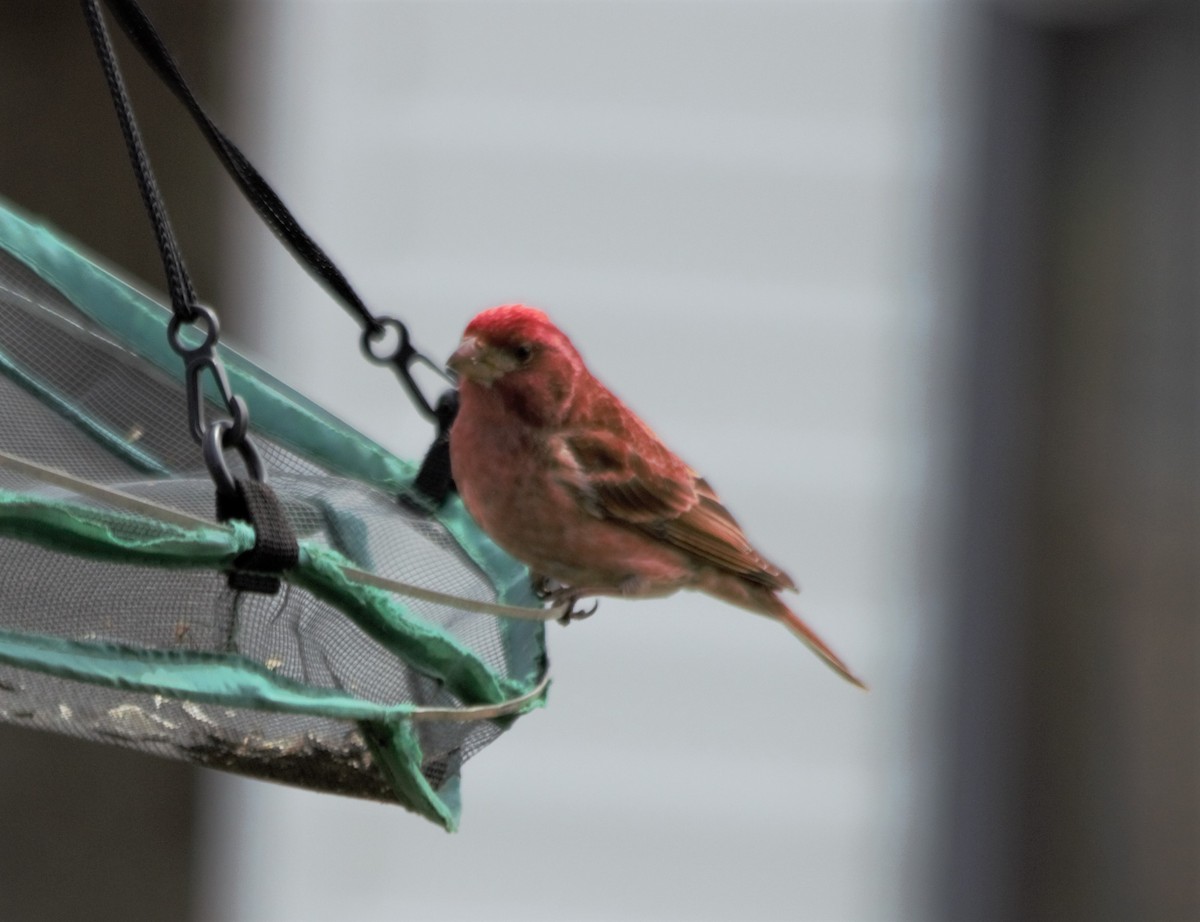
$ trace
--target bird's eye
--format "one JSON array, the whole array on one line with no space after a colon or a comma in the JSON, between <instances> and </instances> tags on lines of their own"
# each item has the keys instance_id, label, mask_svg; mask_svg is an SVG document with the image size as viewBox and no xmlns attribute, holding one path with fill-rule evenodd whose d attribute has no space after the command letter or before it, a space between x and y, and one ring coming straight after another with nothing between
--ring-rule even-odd
<instances>
[{"instance_id":1,"label":"bird's eye","mask_svg":"<svg viewBox=\"0 0 1200 922\"><path fill-rule=\"evenodd\" d=\"M522 364L528 363L533 357L533 348L531 344L527 343L523 343L514 347L513 352L518 361Z\"/></svg>"}]
</instances>

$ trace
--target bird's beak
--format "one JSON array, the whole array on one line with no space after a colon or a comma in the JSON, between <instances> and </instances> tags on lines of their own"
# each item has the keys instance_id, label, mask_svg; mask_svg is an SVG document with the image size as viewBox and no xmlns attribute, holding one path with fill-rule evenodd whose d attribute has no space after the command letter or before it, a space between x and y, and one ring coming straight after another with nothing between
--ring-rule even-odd
<instances>
[{"instance_id":1,"label":"bird's beak","mask_svg":"<svg viewBox=\"0 0 1200 922\"><path fill-rule=\"evenodd\" d=\"M464 337L459 346L449 359L446 366L461 378L466 378L476 380L484 380L490 378L489 370L483 360L485 350L483 344L474 336L469 335Z\"/></svg>"}]
</instances>

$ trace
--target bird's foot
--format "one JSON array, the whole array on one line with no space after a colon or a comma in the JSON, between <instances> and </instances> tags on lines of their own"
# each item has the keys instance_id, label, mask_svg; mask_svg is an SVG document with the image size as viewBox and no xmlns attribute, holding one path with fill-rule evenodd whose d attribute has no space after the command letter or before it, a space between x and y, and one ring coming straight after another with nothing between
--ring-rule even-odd
<instances>
[{"instance_id":1,"label":"bird's foot","mask_svg":"<svg viewBox=\"0 0 1200 922\"><path fill-rule=\"evenodd\" d=\"M538 599L544 601L550 598L556 589L561 588L558 583L547 576L538 573L530 572L530 583L532 591Z\"/></svg>"},{"instance_id":2,"label":"bird's foot","mask_svg":"<svg viewBox=\"0 0 1200 922\"><path fill-rule=\"evenodd\" d=\"M598 601L594 601L591 607L584 610L576 610L576 605L580 597L587 594L571 587L559 587L546 591L542 598L554 605L566 602L565 612L556 620L565 625L573 621L586 619L595 613L598 608Z\"/></svg>"},{"instance_id":3,"label":"bird's foot","mask_svg":"<svg viewBox=\"0 0 1200 922\"><path fill-rule=\"evenodd\" d=\"M567 625L574 621L582 620L591 617L598 609L598 600L594 600L592 606L585 610L576 610L575 606L578 600L575 596L568 599L566 611L559 617L558 621L560 624Z\"/></svg>"}]
</instances>

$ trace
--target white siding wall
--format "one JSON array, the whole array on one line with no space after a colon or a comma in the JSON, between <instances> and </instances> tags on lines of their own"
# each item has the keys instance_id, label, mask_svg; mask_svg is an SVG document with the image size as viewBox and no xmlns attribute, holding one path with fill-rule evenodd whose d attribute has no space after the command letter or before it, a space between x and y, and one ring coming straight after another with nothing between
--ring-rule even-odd
<instances>
[{"instance_id":1,"label":"white siding wall","mask_svg":"<svg viewBox=\"0 0 1200 922\"><path fill-rule=\"evenodd\" d=\"M555 680L549 704L466 766L464 828L453 838L398 810L212 775L207 915L237 920L506 919L901 919L913 904L904 882L920 852L923 718L915 679L934 626L914 575L925 530L926 449L937 420L920 410L931 354L934 285L926 261L929 194L937 178L930 98L939 8L918 0L784 3L259 2L253 6L244 59L247 114L235 133L376 309L400 313L429 354L445 358L475 310L518 299L546 308L580 345L594 368L717 486L759 545L805 585L800 603L815 625L874 686L867 696L839 681L779 626L693 595L635 605L605 600L596 619L549 633ZM355 326L235 207L230 249L254 323L241 329L244 344L287 380L373 435L414 456L430 436L391 378L357 358Z\"/></svg>"}]
</instances>

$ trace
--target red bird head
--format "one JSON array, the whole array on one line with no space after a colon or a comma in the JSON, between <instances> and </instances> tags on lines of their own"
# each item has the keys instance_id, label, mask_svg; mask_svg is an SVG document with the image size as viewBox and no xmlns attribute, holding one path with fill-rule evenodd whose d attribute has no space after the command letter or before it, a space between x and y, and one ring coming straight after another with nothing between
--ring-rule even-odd
<instances>
[{"instance_id":1,"label":"red bird head","mask_svg":"<svg viewBox=\"0 0 1200 922\"><path fill-rule=\"evenodd\" d=\"M467 326L461 343L448 362L448 367L460 377L460 390L465 396L474 388L493 390L510 409L532 424L545 425L559 421L569 408L578 380L586 371L580 355L566 335L559 330L542 311L520 304L493 307L478 314Z\"/></svg>"}]
</instances>

